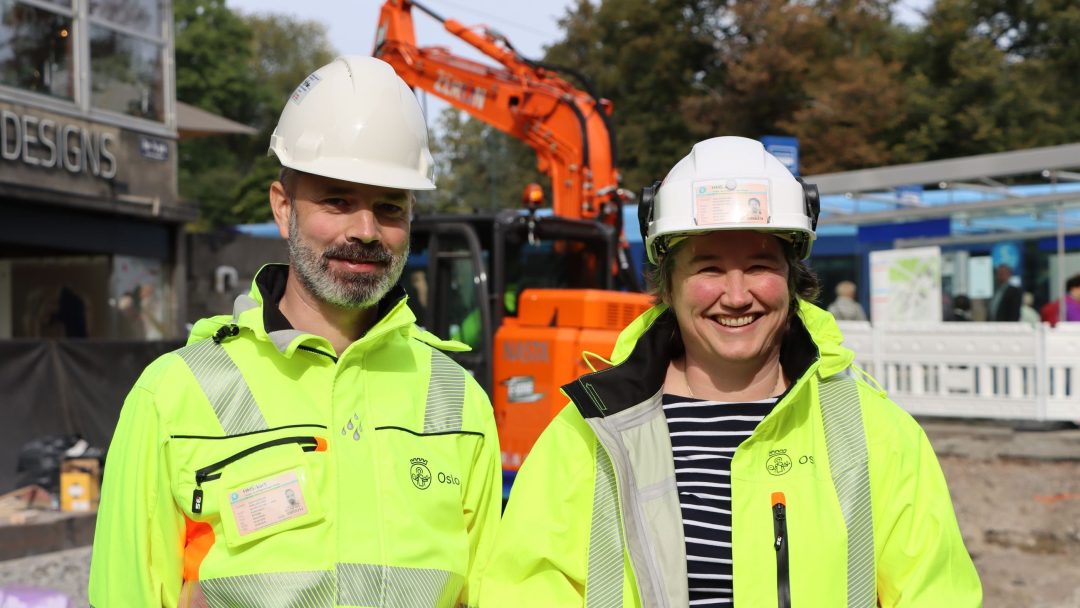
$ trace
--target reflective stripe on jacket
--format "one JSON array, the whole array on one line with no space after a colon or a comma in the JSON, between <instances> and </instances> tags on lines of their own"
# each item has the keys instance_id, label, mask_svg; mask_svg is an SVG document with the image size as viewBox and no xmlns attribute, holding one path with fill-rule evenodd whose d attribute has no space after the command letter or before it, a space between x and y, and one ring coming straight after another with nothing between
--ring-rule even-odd
<instances>
[{"instance_id":1,"label":"reflective stripe on jacket","mask_svg":"<svg viewBox=\"0 0 1080 608\"><path fill-rule=\"evenodd\" d=\"M771 495L782 491L786 500L786 538L791 603L795 606L945 606L961 608L981 605L981 585L959 532L944 479L932 449L919 426L879 390L851 372L852 352L840 346L841 336L831 315L805 302L787 335L781 357L785 372L796 379L790 390L734 454L731 469L734 604L746 607L778 606L778 565ZM563 388L572 401L543 433L518 474L500 530L492 563L483 582L481 606L683 607L687 605L686 550L670 438L660 401L676 323L664 306L646 312L622 333L613 355L614 367L584 376Z\"/></svg>"},{"instance_id":2,"label":"reflective stripe on jacket","mask_svg":"<svg viewBox=\"0 0 1080 608\"><path fill-rule=\"evenodd\" d=\"M99 608L139 606L453 607L475 605L481 568L490 552L500 511L501 479L497 437L489 399L469 375L438 349L462 349L418 329L399 287L381 304L382 318L338 357L327 340L295 330L265 331L262 294L257 286L237 300L234 316L200 320L187 346L156 361L143 373L125 402L108 457L91 567L90 602ZM286 272L285 267L268 266L259 273L274 272Z\"/></svg>"}]
</instances>

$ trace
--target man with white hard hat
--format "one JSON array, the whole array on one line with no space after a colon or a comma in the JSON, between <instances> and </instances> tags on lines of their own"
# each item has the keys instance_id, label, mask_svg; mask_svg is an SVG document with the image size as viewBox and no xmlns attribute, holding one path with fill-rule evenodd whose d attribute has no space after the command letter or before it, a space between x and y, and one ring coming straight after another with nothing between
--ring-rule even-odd
<instances>
[{"instance_id":1,"label":"man with white hard hat","mask_svg":"<svg viewBox=\"0 0 1080 608\"><path fill-rule=\"evenodd\" d=\"M424 118L414 94L386 63L369 57L341 57L307 76L286 103L269 147L282 165L280 178L269 186L269 202L282 237L289 241L290 265L265 265L256 276L249 294L237 298L232 314L199 320L186 347L162 357L147 367L125 402L108 457L91 568L89 599L94 606L359 606L446 607L477 605L479 575L490 549L502 499L499 448L489 399L472 377L442 352L466 348L418 329L399 281L408 253L413 191L435 189Z\"/></svg>"}]
</instances>

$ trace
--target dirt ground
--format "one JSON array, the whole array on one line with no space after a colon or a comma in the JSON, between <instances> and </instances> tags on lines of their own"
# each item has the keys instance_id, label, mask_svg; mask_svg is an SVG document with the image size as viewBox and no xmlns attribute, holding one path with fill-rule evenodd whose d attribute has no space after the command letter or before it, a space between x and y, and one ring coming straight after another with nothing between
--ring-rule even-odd
<instances>
[{"instance_id":1,"label":"dirt ground","mask_svg":"<svg viewBox=\"0 0 1080 608\"><path fill-rule=\"evenodd\" d=\"M949 486L963 535L982 579L986 608L1080 608L1080 430L1017 431L1005 425L933 422L921 421L937 452Z\"/></svg>"}]
</instances>

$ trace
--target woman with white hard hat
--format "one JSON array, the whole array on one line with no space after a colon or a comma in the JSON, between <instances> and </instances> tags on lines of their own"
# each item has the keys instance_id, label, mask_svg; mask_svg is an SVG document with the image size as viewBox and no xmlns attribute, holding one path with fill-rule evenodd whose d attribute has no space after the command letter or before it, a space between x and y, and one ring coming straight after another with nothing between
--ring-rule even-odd
<instances>
[{"instance_id":1,"label":"woman with white hard hat","mask_svg":"<svg viewBox=\"0 0 1080 608\"><path fill-rule=\"evenodd\" d=\"M818 292L818 280L802 261L810 254L819 207L816 187L800 182L755 140L722 136L697 143L658 186L644 191L640 211L657 304L623 331L612 354L612 366L581 377L562 388L571 401L539 439L517 477L481 591L481 606L844 606L979 606L981 584L962 541L941 469L921 428L856 367L832 316L810 302Z\"/></svg>"}]
</instances>

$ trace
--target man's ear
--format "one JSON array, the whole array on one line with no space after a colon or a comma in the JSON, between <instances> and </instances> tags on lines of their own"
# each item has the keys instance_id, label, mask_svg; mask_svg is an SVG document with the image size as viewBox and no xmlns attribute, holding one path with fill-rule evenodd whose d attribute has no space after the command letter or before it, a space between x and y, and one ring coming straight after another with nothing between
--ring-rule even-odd
<instances>
[{"instance_id":1,"label":"man's ear","mask_svg":"<svg viewBox=\"0 0 1080 608\"><path fill-rule=\"evenodd\" d=\"M287 194L284 185L279 181L275 181L270 185L269 192L269 200L274 219L279 231L280 236L286 240L289 236L289 223L293 202Z\"/></svg>"}]
</instances>

